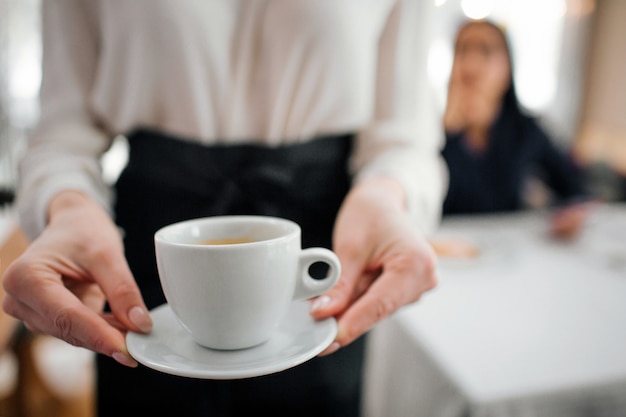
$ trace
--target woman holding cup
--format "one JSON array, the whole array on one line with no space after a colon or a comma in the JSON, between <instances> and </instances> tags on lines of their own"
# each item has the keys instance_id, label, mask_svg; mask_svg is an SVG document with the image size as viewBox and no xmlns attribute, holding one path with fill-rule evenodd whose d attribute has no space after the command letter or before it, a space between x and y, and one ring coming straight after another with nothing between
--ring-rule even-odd
<instances>
[{"instance_id":1,"label":"woman holding cup","mask_svg":"<svg viewBox=\"0 0 626 417\"><path fill-rule=\"evenodd\" d=\"M424 236L437 223L443 190L437 121L431 114L422 56L418 1L388 0L364 7L360 2L193 2L135 2L66 0L43 3L44 49L41 119L22 163L18 200L23 227L34 240L30 247L5 275L5 310L24 321L30 329L47 333L103 354L98 357L98 411L101 416L119 414L119 410L156 415L248 415L252 411L286 415L358 416L364 335L374 324L435 286L435 257ZM343 271L338 284L311 304L311 315L317 319L337 317L339 329L336 338L321 357L279 374L234 381L182 379L143 368L129 369L137 365L126 349L124 332L150 332L153 324L148 311L165 302L158 279L152 238L158 228L182 220L226 214L252 214L287 218L302 226L302 246L332 247L341 261ZM130 147L129 163L115 185L114 199L99 174L99 158L117 134L127 135Z\"/></svg>"}]
</instances>

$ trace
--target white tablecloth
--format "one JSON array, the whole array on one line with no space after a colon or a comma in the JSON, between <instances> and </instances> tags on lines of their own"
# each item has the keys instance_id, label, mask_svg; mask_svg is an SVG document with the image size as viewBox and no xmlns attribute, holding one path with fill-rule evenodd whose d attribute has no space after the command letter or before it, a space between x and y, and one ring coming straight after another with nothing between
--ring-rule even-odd
<instances>
[{"instance_id":1,"label":"white tablecloth","mask_svg":"<svg viewBox=\"0 0 626 417\"><path fill-rule=\"evenodd\" d=\"M426 416L430 417L519 416L626 416L626 206L604 205L595 210L580 238L572 243L557 242L547 236L547 214L540 212L509 215L446 219L438 235L464 239L478 246L481 254L473 259L461 260L441 259L439 266L439 285L420 300L377 326L371 333L366 376L365 414L370 417Z\"/></svg>"}]
</instances>

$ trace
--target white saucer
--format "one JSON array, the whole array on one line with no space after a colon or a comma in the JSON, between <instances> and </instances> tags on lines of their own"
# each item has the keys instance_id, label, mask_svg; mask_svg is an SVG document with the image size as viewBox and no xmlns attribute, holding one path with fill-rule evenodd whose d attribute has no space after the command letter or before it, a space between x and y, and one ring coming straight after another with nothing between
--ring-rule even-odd
<instances>
[{"instance_id":1,"label":"white saucer","mask_svg":"<svg viewBox=\"0 0 626 417\"><path fill-rule=\"evenodd\" d=\"M228 351L214 350L203 347L194 342L189 334L181 325L168 305L164 304L152 310L151 315L154 324L152 332L147 335L129 332L126 337L127 347L132 357L147 367L166 373L180 376L207 379L235 379L253 377L278 372L298 365L314 357L330 345L337 333L337 325L334 317L316 322L309 314L309 301L298 301L293 303L285 318L272 338L261 345L247 349Z\"/></svg>"}]
</instances>

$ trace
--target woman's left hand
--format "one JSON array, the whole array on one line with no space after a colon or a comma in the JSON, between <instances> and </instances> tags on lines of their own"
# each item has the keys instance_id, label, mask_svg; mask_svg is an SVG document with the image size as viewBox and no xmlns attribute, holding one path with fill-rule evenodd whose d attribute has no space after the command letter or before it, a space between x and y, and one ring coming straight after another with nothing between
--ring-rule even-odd
<instances>
[{"instance_id":1,"label":"woman's left hand","mask_svg":"<svg viewBox=\"0 0 626 417\"><path fill-rule=\"evenodd\" d=\"M333 239L334 249L342 264L342 275L335 287L312 302L311 313L314 318L321 319L333 316L338 319L338 333L335 340L321 355L329 354L350 343L370 329L373 325L405 305L418 300L423 293L436 285L436 256L428 242L416 228L405 207L404 192L395 180L384 178L365 179L356 184L346 198L336 220Z\"/></svg>"}]
</instances>

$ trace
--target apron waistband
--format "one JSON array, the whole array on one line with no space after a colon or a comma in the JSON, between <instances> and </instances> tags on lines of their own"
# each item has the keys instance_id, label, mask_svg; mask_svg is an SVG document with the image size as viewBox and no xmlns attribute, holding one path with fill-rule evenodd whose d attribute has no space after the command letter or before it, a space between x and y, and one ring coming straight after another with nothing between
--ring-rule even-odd
<instances>
[{"instance_id":1,"label":"apron waistband","mask_svg":"<svg viewBox=\"0 0 626 417\"><path fill-rule=\"evenodd\" d=\"M352 145L352 134L322 136L303 143L272 146L253 144L205 145L159 132L142 129L129 135L130 151L128 165L126 169L167 186L195 194L212 193L210 188L217 183L229 183L235 186L250 183L265 183L287 188L294 187L296 192L307 192L301 188L305 185L316 188L328 186L327 180L339 179L347 174L347 162Z\"/></svg>"}]
</instances>

